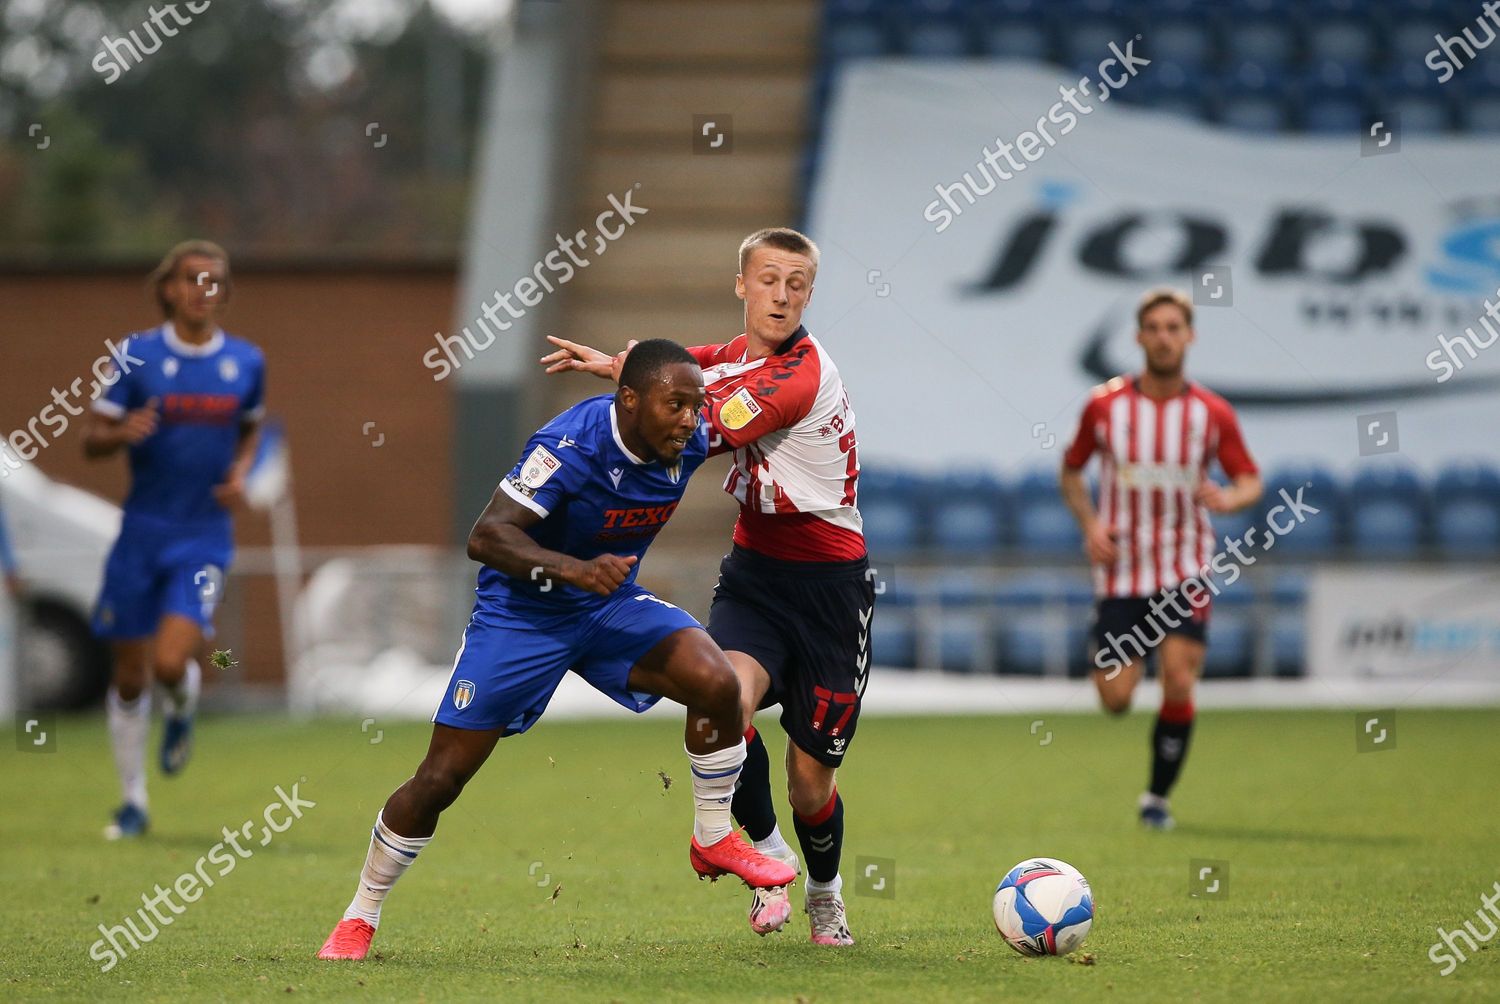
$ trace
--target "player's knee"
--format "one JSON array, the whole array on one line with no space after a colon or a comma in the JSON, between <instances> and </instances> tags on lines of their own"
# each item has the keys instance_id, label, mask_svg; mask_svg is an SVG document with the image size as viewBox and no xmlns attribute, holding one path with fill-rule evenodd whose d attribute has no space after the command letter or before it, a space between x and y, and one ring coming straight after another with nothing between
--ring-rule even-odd
<instances>
[{"instance_id":1,"label":"player's knee","mask_svg":"<svg viewBox=\"0 0 1500 1004\"><path fill-rule=\"evenodd\" d=\"M1163 677L1163 696L1167 701L1178 702L1191 699L1197 674L1190 669L1165 673Z\"/></svg>"},{"instance_id":2,"label":"player's knee","mask_svg":"<svg viewBox=\"0 0 1500 1004\"><path fill-rule=\"evenodd\" d=\"M835 783L835 772L829 768L826 772L809 770L795 772L789 777L788 792L788 799L794 811L804 817L814 816L825 808L833 794Z\"/></svg>"},{"instance_id":3,"label":"player's knee","mask_svg":"<svg viewBox=\"0 0 1500 1004\"><path fill-rule=\"evenodd\" d=\"M706 710L718 717L748 725L741 703L741 691L739 681L726 661L721 669L717 668L706 674L703 686L703 698Z\"/></svg>"},{"instance_id":4,"label":"player's knee","mask_svg":"<svg viewBox=\"0 0 1500 1004\"><path fill-rule=\"evenodd\" d=\"M187 659L166 653L154 653L151 664L151 671L155 680L168 685L174 685L182 679L185 673Z\"/></svg>"},{"instance_id":5,"label":"player's knee","mask_svg":"<svg viewBox=\"0 0 1500 1004\"><path fill-rule=\"evenodd\" d=\"M1127 713L1130 709L1132 701L1132 695L1128 692L1117 693L1109 692L1101 692L1100 697L1102 706L1106 712L1118 716Z\"/></svg>"}]
</instances>

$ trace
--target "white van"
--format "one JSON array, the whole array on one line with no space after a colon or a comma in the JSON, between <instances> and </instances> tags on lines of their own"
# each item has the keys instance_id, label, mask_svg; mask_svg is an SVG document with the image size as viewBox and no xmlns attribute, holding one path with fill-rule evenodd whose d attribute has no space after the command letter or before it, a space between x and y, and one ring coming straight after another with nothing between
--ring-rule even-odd
<instances>
[{"instance_id":1,"label":"white van","mask_svg":"<svg viewBox=\"0 0 1500 1004\"><path fill-rule=\"evenodd\" d=\"M91 612L98 593L107 554L119 532L121 516L118 506L86 491L51 480L30 462L11 467L18 459L10 455L0 478L0 503L26 590L19 609L0 614L0 709L11 703L28 710L62 710L86 707L101 699L108 685L110 666L108 647L93 637L90 628Z\"/></svg>"}]
</instances>

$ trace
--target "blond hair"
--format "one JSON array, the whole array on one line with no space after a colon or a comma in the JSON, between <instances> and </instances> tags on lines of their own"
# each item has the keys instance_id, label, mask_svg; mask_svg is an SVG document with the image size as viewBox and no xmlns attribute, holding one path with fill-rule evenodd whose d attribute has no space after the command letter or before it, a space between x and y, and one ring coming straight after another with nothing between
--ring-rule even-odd
<instances>
[{"instance_id":1,"label":"blond hair","mask_svg":"<svg viewBox=\"0 0 1500 1004\"><path fill-rule=\"evenodd\" d=\"M739 249L739 270L742 275L745 271L751 254L758 247L770 247L802 255L810 259L813 273L817 271L820 255L817 245L805 235L793 229L785 227L772 227L759 230L747 236L742 242Z\"/></svg>"}]
</instances>

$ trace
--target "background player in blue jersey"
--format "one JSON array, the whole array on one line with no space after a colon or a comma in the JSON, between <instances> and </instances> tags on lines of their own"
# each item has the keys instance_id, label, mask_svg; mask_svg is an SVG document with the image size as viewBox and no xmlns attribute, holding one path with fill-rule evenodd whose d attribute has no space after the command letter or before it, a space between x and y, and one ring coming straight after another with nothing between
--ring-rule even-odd
<instances>
[{"instance_id":1,"label":"background player in blue jersey","mask_svg":"<svg viewBox=\"0 0 1500 1004\"><path fill-rule=\"evenodd\" d=\"M20 597L22 590L19 569L11 543L3 509L0 507L0 576L3 580L6 592L13 597Z\"/></svg>"},{"instance_id":2,"label":"background player in blue jersey","mask_svg":"<svg viewBox=\"0 0 1500 1004\"><path fill-rule=\"evenodd\" d=\"M112 383L95 401L83 447L90 458L104 458L128 448L131 480L120 533L108 559L94 621L95 633L113 643L113 682L106 699L112 747L124 799L106 836L137 836L147 828L145 749L150 717L150 680L161 683L169 700L159 761L164 774L179 772L188 759L200 680L198 657L212 631L212 620L233 551L231 509L242 497L262 411L264 362L260 349L219 329L218 319L231 291L227 252L214 243L196 240L174 246L151 275L150 284L165 319L161 327L129 335Z\"/></svg>"},{"instance_id":3,"label":"background player in blue jersey","mask_svg":"<svg viewBox=\"0 0 1500 1004\"><path fill-rule=\"evenodd\" d=\"M521 459L501 483L470 535L467 554L480 564L476 603L459 649L449 686L436 713L430 747L416 774L392 794L378 815L355 897L318 954L323 959L365 959L388 891L433 836L440 813L453 803L502 737L524 732L537 721L563 678L570 670L631 711L644 711L663 695L688 707L686 746L692 769L696 817L689 859L701 877L736 874L753 887L786 885L795 879L795 869L758 853L730 830L730 802L745 756L738 681L725 655L691 616L635 584L638 562L677 506L691 474L707 456L707 434L698 417L705 398L702 372L688 351L667 339L638 344L624 363L617 393L589 399L561 414L532 437Z\"/></svg>"}]
</instances>

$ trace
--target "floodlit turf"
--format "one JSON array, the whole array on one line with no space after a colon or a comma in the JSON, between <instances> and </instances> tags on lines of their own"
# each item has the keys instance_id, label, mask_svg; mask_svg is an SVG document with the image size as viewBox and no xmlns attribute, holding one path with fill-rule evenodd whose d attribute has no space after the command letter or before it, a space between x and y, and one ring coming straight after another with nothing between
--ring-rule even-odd
<instances>
[{"instance_id":1,"label":"floodlit turf","mask_svg":"<svg viewBox=\"0 0 1500 1004\"><path fill-rule=\"evenodd\" d=\"M1355 1000L1490 999L1500 997L1500 937L1444 977L1427 955L1437 929L1475 923L1481 895L1500 879L1496 766L1500 761L1500 711L1397 712L1394 749L1357 754L1354 712L1203 713L1175 804L1181 828L1169 834L1139 832L1132 811L1147 768L1148 717L1055 716L1034 731L1029 718L867 719L841 781L849 820L844 871L855 949L813 948L800 907L787 931L762 940L747 930L743 887L697 882L687 861L691 796L678 732L661 722L547 723L502 744L389 900L372 961L322 964L312 957L348 901L376 810L426 749L426 724L295 723L276 717L211 718L201 723L196 760L179 780L152 779L152 836L138 843L106 845L99 834L117 794L101 717L56 722L56 752L25 754L4 737L0 827L0 998L201 1000L251 998L776 1001L1067 999ZM1081 954L1070 960L1022 960L1001 942L990 921L990 895L1006 868L1032 854L1064 858L1092 880L1099 916ZM100 924L119 924L156 885L171 885L232 828L253 819L252 852L153 939L105 974L89 954ZM315 806L260 848L262 810L293 784ZM856 893L859 858L893 859L887 898ZM1228 863L1217 898L1189 898L1191 861Z\"/></svg>"}]
</instances>

